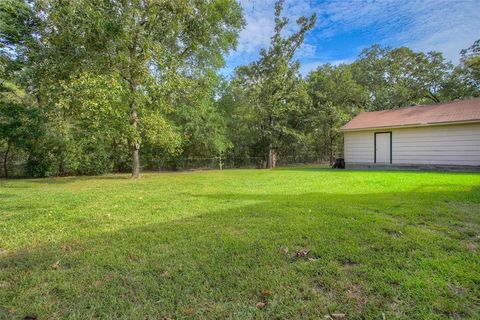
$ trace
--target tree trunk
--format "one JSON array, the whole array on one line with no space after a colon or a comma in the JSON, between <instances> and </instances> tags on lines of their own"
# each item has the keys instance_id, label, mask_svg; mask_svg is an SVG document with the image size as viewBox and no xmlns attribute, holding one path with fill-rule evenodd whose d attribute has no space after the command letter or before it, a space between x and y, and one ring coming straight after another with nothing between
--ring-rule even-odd
<instances>
[{"instance_id":1,"label":"tree trunk","mask_svg":"<svg viewBox=\"0 0 480 320\"><path fill-rule=\"evenodd\" d=\"M135 11L133 11L132 22L132 43L129 49L130 56L129 59L130 66L129 69L129 77L128 75L130 90L130 121L134 134L134 136L131 142L132 158L132 178L140 178L140 163L139 154L141 139L137 129L138 123L137 102L136 98L137 92L137 78L135 77L136 71L137 62L136 55L138 51L138 34L137 25L135 22L137 19Z\"/></svg>"},{"instance_id":2,"label":"tree trunk","mask_svg":"<svg viewBox=\"0 0 480 320\"><path fill-rule=\"evenodd\" d=\"M10 150L11 144L9 141L7 144L7 148L5 152L3 161L4 173L6 180L8 177L8 170L7 165L8 155Z\"/></svg>"},{"instance_id":3,"label":"tree trunk","mask_svg":"<svg viewBox=\"0 0 480 320\"><path fill-rule=\"evenodd\" d=\"M275 164L274 156L274 152L275 152L273 148L272 141L273 136L270 135L267 141L268 141L267 153L267 168L270 169L274 168ZM275 131L273 130L275 125L275 118L271 115L270 115L268 123L268 125L270 132L271 132Z\"/></svg>"},{"instance_id":4,"label":"tree trunk","mask_svg":"<svg viewBox=\"0 0 480 320\"><path fill-rule=\"evenodd\" d=\"M337 134L332 134L332 132L330 132L330 165L333 165L335 162L336 157L338 156L337 151L336 144L336 140Z\"/></svg>"},{"instance_id":5,"label":"tree trunk","mask_svg":"<svg viewBox=\"0 0 480 320\"><path fill-rule=\"evenodd\" d=\"M267 164L267 168L271 169L276 167L277 158L277 154L276 150L272 147L271 143L268 147Z\"/></svg>"},{"instance_id":6,"label":"tree trunk","mask_svg":"<svg viewBox=\"0 0 480 320\"><path fill-rule=\"evenodd\" d=\"M267 158L267 168L270 169L273 167L273 150L271 142L268 146L268 148L267 153L268 151Z\"/></svg>"},{"instance_id":7,"label":"tree trunk","mask_svg":"<svg viewBox=\"0 0 480 320\"><path fill-rule=\"evenodd\" d=\"M138 143L134 143L132 146L132 178L139 178L140 176L139 154L139 145Z\"/></svg>"},{"instance_id":8,"label":"tree trunk","mask_svg":"<svg viewBox=\"0 0 480 320\"><path fill-rule=\"evenodd\" d=\"M139 156L140 144L138 140L136 140L140 138L136 137L133 139L131 147L132 151L132 178L139 178L140 176L140 163ZM132 100L130 108L131 110L130 115L131 125L134 129L135 133L136 132L138 123L138 117L134 99ZM132 86L132 90L134 90L134 86Z\"/></svg>"}]
</instances>

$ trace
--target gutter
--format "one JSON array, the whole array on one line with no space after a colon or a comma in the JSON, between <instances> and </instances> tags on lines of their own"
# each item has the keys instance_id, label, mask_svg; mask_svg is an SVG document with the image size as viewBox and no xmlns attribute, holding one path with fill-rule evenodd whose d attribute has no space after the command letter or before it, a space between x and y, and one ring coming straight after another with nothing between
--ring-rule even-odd
<instances>
[{"instance_id":1,"label":"gutter","mask_svg":"<svg viewBox=\"0 0 480 320\"><path fill-rule=\"evenodd\" d=\"M474 119L476 120L454 121L441 122L429 123L422 123L402 125L379 126L375 127L354 128L350 129L345 129L344 127L340 128L340 131L343 132L364 131L377 130L400 128L409 128L422 127L439 126L450 125L465 124L480 123L480 119Z\"/></svg>"}]
</instances>

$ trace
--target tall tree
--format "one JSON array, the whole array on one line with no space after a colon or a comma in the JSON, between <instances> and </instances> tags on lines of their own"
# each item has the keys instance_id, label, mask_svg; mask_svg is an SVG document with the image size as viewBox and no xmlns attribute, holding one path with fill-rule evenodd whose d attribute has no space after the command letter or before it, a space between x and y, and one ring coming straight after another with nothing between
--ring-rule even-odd
<instances>
[{"instance_id":1,"label":"tall tree","mask_svg":"<svg viewBox=\"0 0 480 320\"><path fill-rule=\"evenodd\" d=\"M306 92L306 86L299 73L299 62L294 60L294 54L303 42L307 32L313 28L316 18L315 14L309 18L301 17L296 21L299 27L297 31L286 37L282 34L289 21L286 17L281 17L284 1L278 1L275 5L275 27L269 48L261 50L259 60L254 62L247 66L241 67L236 70L236 80L240 85L245 87L249 101L249 105L256 113L256 126L260 135L266 154L266 164L268 168L274 167L274 159L277 151L281 146L282 141L294 140L302 133L297 130L299 117L294 117L301 113L303 108L307 105L308 96Z\"/></svg>"},{"instance_id":2,"label":"tall tree","mask_svg":"<svg viewBox=\"0 0 480 320\"><path fill-rule=\"evenodd\" d=\"M123 103L127 106L128 136L131 152L133 177L138 177L140 170L139 150L143 139L162 138L160 130L171 127L166 113L174 107L178 98L188 93L197 77L207 70L219 68L223 63L222 55L236 44L237 34L243 23L240 6L233 0L205 0L201 1L185 0L172 1L136 0L101 1L93 0L78 1L40 0L22 7L31 8L37 23L30 34L31 42L22 42L10 37L18 49L21 45L32 63L33 86L39 93L39 102L54 105L61 93L55 96L63 87L58 85L60 80L68 82L79 76L89 80L107 76L118 81L122 89ZM156 126L157 122L167 124L163 126ZM166 134L164 138L172 135Z\"/></svg>"},{"instance_id":3,"label":"tall tree","mask_svg":"<svg viewBox=\"0 0 480 320\"><path fill-rule=\"evenodd\" d=\"M464 68L471 81L478 87L480 87L480 39L477 39L468 49L463 49L460 53L461 57L460 58L461 64Z\"/></svg>"},{"instance_id":4,"label":"tall tree","mask_svg":"<svg viewBox=\"0 0 480 320\"><path fill-rule=\"evenodd\" d=\"M311 98L312 106L308 115L309 125L308 130L311 132L317 155L322 160L327 160L332 163L336 155L340 154L341 138L340 127L364 106L367 101L367 95L364 88L354 81L350 65L333 66L328 64L320 67L310 73L307 79L308 87L308 91Z\"/></svg>"},{"instance_id":5,"label":"tall tree","mask_svg":"<svg viewBox=\"0 0 480 320\"><path fill-rule=\"evenodd\" d=\"M397 48L383 48L378 45L374 45L364 50L353 64L353 74L355 81L367 89L369 96L369 103L366 108L373 110L380 110L395 107L400 107L417 103L423 103L440 102L442 97L440 93L443 85L447 79L453 68L452 64L444 60L442 53L432 52L427 53L417 52L405 47Z\"/></svg>"}]
</instances>

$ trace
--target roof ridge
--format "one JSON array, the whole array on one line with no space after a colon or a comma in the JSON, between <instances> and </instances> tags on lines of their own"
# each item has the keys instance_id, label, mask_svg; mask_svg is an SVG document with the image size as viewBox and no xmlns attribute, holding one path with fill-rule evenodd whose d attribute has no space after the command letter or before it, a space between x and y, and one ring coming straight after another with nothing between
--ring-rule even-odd
<instances>
[{"instance_id":1,"label":"roof ridge","mask_svg":"<svg viewBox=\"0 0 480 320\"><path fill-rule=\"evenodd\" d=\"M466 99L460 100L456 100L445 102L441 102L429 104L423 104L406 106L398 107L390 109L377 110L373 111L363 111L359 113L367 113L384 112L395 111L403 109L421 107L429 107L447 105L455 103L464 102L475 100L480 100L480 97L475 97L473 98Z\"/></svg>"},{"instance_id":2,"label":"roof ridge","mask_svg":"<svg viewBox=\"0 0 480 320\"><path fill-rule=\"evenodd\" d=\"M435 124L444 123L480 121L480 98L470 98L472 99L457 100L444 103L440 103L425 105L407 106L391 109L372 111L363 111L342 127L341 130L351 130L393 126L391 127L430 124Z\"/></svg>"}]
</instances>

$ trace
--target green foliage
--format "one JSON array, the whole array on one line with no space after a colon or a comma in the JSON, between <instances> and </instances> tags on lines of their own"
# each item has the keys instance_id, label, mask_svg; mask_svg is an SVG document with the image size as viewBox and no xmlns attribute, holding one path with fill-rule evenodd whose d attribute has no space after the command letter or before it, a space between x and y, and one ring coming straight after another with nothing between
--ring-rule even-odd
<instances>
[{"instance_id":1,"label":"green foliage","mask_svg":"<svg viewBox=\"0 0 480 320\"><path fill-rule=\"evenodd\" d=\"M439 91L447 76L452 68L451 64L445 62L443 57L439 52L418 53L404 47L393 49L385 48L375 45L362 51L358 60L353 63L353 74L356 81L366 89L370 98L365 107L371 110L379 110L408 105L418 102L439 102Z\"/></svg>"},{"instance_id":2,"label":"green foliage","mask_svg":"<svg viewBox=\"0 0 480 320\"><path fill-rule=\"evenodd\" d=\"M244 24L240 5L234 0L167 1L145 0L111 1L5 0L0 3L0 152L3 162L3 174L39 176L100 174L112 171L130 171L137 177L140 169L183 168L190 159L232 158L235 165L272 166L276 155L279 162L330 161L342 154L342 136L338 128L358 112L394 108L416 104L428 104L480 96L479 62L480 40L460 52L460 65L454 66L438 52L415 52L408 48L387 48L375 45L364 50L353 64L339 66L323 65L303 79L299 72L300 63L295 60L295 53L314 24L315 16L298 18L296 32L285 29L290 20L282 15L283 0L275 4L275 27L269 48L261 50L258 60L236 69L232 79L221 80L217 70L224 64L223 56L236 45L239 30Z\"/></svg>"},{"instance_id":3,"label":"green foliage","mask_svg":"<svg viewBox=\"0 0 480 320\"><path fill-rule=\"evenodd\" d=\"M309 102L305 84L299 73L299 62L293 60L295 52L303 42L305 35L315 24L315 15L309 18L302 17L297 20L299 30L287 37L281 35L289 19L281 16L284 1L277 1L275 8L275 30L268 50L262 49L259 60L254 62L247 66L236 69L235 86L244 88L244 94L248 101L244 106L252 110L245 111L249 120L253 120L252 126L255 130L255 135L259 138L258 142L263 148L268 167L272 167L272 152L280 150L289 144L299 140L303 134L299 129L299 122L302 118L303 111Z\"/></svg>"},{"instance_id":4,"label":"green foliage","mask_svg":"<svg viewBox=\"0 0 480 320\"><path fill-rule=\"evenodd\" d=\"M141 133L145 136L145 140L148 144L164 150L168 154L172 155L178 153L180 150L182 140L177 128L172 126L172 124L162 115L158 113L150 113L143 116L141 124Z\"/></svg>"},{"instance_id":5,"label":"green foliage","mask_svg":"<svg viewBox=\"0 0 480 320\"><path fill-rule=\"evenodd\" d=\"M461 54L461 64L463 68L465 74L467 78L471 85L476 87L479 92L480 90L480 39L478 39L467 49L462 50L460 54Z\"/></svg>"},{"instance_id":6,"label":"green foliage","mask_svg":"<svg viewBox=\"0 0 480 320\"><path fill-rule=\"evenodd\" d=\"M66 164L75 172L100 172L96 169L78 169L86 166L84 157L75 157L94 146L94 150L105 150L112 141L127 140L132 152L132 168L134 177L139 175L138 151L142 143L151 144L174 154L181 142L175 126L168 114L180 104L184 108L195 107L195 103L184 103L185 97L198 95L194 84L207 74L224 65L223 54L235 46L238 31L243 25L241 10L237 2L232 0L192 1L187 0L162 2L146 0L118 1L73 1L47 0L30 3L18 0L3 3L1 15L8 24L0 24L0 33L3 45L13 52L13 59L23 64L26 88L52 123L56 125L60 143L66 146L56 157L61 169ZM96 138L89 139L88 134L78 132L80 127ZM85 141L76 146L71 144L81 140ZM17 30L16 25L24 25L22 29ZM98 159L94 161L86 161L93 165Z\"/></svg>"},{"instance_id":7,"label":"green foliage","mask_svg":"<svg viewBox=\"0 0 480 320\"><path fill-rule=\"evenodd\" d=\"M0 2L0 37L1 41L0 52L9 54L13 54L16 49L21 49L17 47L28 45L27 42L31 41L33 28L36 23L36 20L31 7L28 2L19 0L4 0Z\"/></svg>"},{"instance_id":8,"label":"green foliage","mask_svg":"<svg viewBox=\"0 0 480 320\"><path fill-rule=\"evenodd\" d=\"M318 156L318 160L328 160L331 164L334 160L335 155L341 154L342 136L339 130L341 126L349 120L360 108L364 107L368 100L367 91L353 79L352 68L350 65L341 65L337 67L328 64L318 68L309 74L307 81L309 87L308 91L312 102L312 107L309 111L308 115L309 123L309 132L311 132L312 146Z\"/></svg>"}]
</instances>

